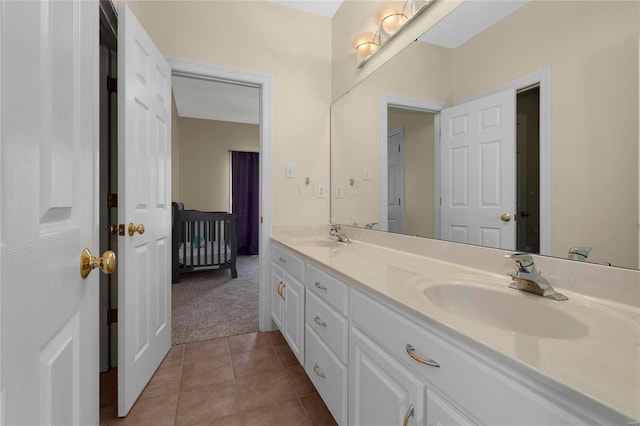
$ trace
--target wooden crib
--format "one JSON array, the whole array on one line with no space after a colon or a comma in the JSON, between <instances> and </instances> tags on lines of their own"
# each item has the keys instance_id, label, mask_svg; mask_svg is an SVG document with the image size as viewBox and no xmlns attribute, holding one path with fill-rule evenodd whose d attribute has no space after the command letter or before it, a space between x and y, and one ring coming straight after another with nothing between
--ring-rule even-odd
<instances>
[{"instance_id":1,"label":"wooden crib","mask_svg":"<svg viewBox=\"0 0 640 426\"><path fill-rule=\"evenodd\" d=\"M179 274L214 269L230 269L232 278L237 278L237 271L236 267L237 249L236 218L234 214L225 212L206 212L180 209L180 204L174 203L173 207L172 258L172 283L179 283Z\"/></svg>"}]
</instances>

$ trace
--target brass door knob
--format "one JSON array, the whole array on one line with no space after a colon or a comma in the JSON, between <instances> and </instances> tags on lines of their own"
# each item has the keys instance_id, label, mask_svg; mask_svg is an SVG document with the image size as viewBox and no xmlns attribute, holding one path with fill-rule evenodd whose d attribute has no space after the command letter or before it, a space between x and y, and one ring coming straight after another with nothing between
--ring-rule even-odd
<instances>
[{"instance_id":1,"label":"brass door knob","mask_svg":"<svg viewBox=\"0 0 640 426\"><path fill-rule=\"evenodd\" d=\"M509 213L505 213L501 215L500 219L504 222L509 222L511 219L511 215Z\"/></svg>"},{"instance_id":2,"label":"brass door knob","mask_svg":"<svg viewBox=\"0 0 640 426\"><path fill-rule=\"evenodd\" d=\"M106 274L110 274L114 271L117 262L115 253L110 250L104 252L103 256L98 258L91 255L88 249L85 248L82 252L80 262L80 269L81 277L85 280L92 270L98 267Z\"/></svg>"},{"instance_id":3,"label":"brass door knob","mask_svg":"<svg viewBox=\"0 0 640 426\"><path fill-rule=\"evenodd\" d=\"M129 223L128 228L128 232L130 236L132 236L137 232L140 234L144 234L145 229L144 228L143 224L140 224L136 226L132 223Z\"/></svg>"}]
</instances>

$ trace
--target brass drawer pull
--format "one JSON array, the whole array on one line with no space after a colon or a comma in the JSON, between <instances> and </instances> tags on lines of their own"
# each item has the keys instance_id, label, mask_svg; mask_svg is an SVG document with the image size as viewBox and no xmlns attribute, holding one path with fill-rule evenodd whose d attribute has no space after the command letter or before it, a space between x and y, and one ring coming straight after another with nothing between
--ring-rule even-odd
<instances>
[{"instance_id":1,"label":"brass drawer pull","mask_svg":"<svg viewBox=\"0 0 640 426\"><path fill-rule=\"evenodd\" d=\"M409 421L409 418L414 416L414 407L415 406L411 405L408 410L404 417L403 426L407 426Z\"/></svg>"},{"instance_id":2,"label":"brass drawer pull","mask_svg":"<svg viewBox=\"0 0 640 426\"><path fill-rule=\"evenodd\" d=\"M407 344L406 347L406 351L409 356L416 361L422 364L428 365L434 367L440 367L439 363L433 360L428 360L419 356L414 353L415 349L411 344Z\"/></svg>"},{"instance_id":3,"label":"brass drawer pull","mask_svg":"<svg viewBox=\"0 0 640 426\"><path fill-rule=\"evenodd\" d=\"M316 281L314 285L317 288L323 290L327 290L327 287L323 285L319 282Z\"/></svg>"},{"instance_id":4,"label":"brass drawer pull","mask_svg":"<svg viewBox=\"0 0 640 426\"><path fill-rule=\"evenodd\" d=\"M282 257L281 256L278 260L283 263L285 263L288 261Z\"/></svg>"},{"instance_id":5,"label":"brass drawer pull","mask_svg":"<svg viewBox=\"0 0 640 426\"><path fill-rule=\"evenodd\" d=\"M281 281L278 285L277 290L278 295L284 300L285 299L284 292L285 287Z\"/></svg>"},{"instance_id":6,"label":"brass drawer pull","mask_svg":"<svg viewBox=\"0 0 640 426\"><path fill-rule=\"evenodd\" d=\"M326 378L326 375L320 371L320 368L318 364L316 362L313 368L314 373L318 376L322 378Z\"/></svg>"},{"instance_id":7,"label":"brass drawer pull","mask_svg":"<svg viewBox=\"0 0 640 426\"><path fill-rule=\"evenodd\" d=\"M321 320L319 316L315 316L314 321L317 325L324 327L327 327L327 323L322 321Z\"/></svg>"}]
</instances>

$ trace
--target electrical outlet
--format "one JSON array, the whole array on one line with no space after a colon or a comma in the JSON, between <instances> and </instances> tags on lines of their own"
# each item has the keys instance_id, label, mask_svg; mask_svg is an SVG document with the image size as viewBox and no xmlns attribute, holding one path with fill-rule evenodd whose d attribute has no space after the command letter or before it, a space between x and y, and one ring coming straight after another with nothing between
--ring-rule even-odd
<instances>
[{"instance_id":1,"label":"electrical outlet","mask_svg":"<svg viewBox=\"0 0 640 426\"><path fill-rule=\"evenodd\" d=\"M363 170L363 180L365 181L369 181L370 179L370 172L369 168L365 167Z\"/></svg>"},{"instance_id":2,"label":"electrical outlet","mask_svg":"<svg viewBox=\"0 0 640 426\"><path fill-rule=\"evenodd\" d=\"M323 185L318 185L317 188L317 197L320 198L325 198L326 194L325 193L325 186Z\"/></svg>"},{"instance_id":3,"label":"electrical outlet","mask_svg":"<svg viewBox=\"0 0 640 426\"><path fill-rule=\"evenodd\" d=\"M292 163L287 163L286 166L286 177L289 178L293 178L294 176L294 167Z\"/></svg>"}]
</instances>

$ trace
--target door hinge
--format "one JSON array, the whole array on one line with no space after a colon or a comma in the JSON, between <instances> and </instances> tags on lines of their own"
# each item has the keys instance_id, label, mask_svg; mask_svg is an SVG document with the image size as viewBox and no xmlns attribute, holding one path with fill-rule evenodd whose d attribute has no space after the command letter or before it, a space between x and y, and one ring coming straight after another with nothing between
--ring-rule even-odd
<instances>
[{"instance_id":1,"label":"door hinge","mask_svg":"<svg viewBox=\"0 0 640 426\"><path fill-rule=\"evenodd\" d=\"M399 197L398 205L400 206L401 204L401 200Z\"/></svg>"},{"instance_id":2,"label":"door hinge","mask_svg":"<svg viewBox=\"0 0 640 426\"><path fill-rule=\"evenodd\" d=\"M107 77L107 88L108 92L113 93L117 93L117 78Z\"/></svg>"},{"instance_id":3,"label":"door hinge","mask_svg":"<svg viewBox=\"0 0 640 426\"><path fill-rule=\"evenodd\" d=\"M110 324L117 323L118 310L116 309L109 309L107 312L107 323Z\"/></svg>"},{"instance_id":4,"label":"door hinge","mask_svg":"<svg viewBox=\"0 0 640 426\"><path fill-rule=\"evenodd\" d=\"M107 207L109 208L113 208L117 207L117 193L108 193L107 196Z\"/></svg>"}]
</instances>

